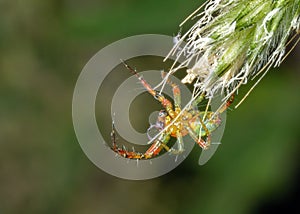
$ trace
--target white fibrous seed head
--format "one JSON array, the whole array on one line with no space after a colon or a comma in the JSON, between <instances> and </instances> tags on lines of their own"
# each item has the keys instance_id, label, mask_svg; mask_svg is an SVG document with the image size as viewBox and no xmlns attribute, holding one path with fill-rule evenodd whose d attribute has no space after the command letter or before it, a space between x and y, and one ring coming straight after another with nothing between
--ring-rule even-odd
<instances>
[{"instance_id":1,"label":"white fibrous seed head","mask_svg":"<svg viewBox=\"0 0 300 214\"><path fill-rule=\"evenodd\" d=\"M178 57L184 57L184 62L177 66L173 66L170 72L173 73L183 67L187 68L187 74L182 80L183 83L194 83L195 91L194 97L204 93L207 98L212 98L215 94L225 93L225 100L235 93L242 84L246 84L249 78L253 78L261 74L263 76L268 69L273 66L279 66L286 54L286 46L293 32L299 33L300 19L300 0L209 0L204 5L204 10L198 14L192 15L199 20L180 38L177 38L176 43L170 54ZM180 45L185 41L185 46Z\"/></svg>"}]
</instances>

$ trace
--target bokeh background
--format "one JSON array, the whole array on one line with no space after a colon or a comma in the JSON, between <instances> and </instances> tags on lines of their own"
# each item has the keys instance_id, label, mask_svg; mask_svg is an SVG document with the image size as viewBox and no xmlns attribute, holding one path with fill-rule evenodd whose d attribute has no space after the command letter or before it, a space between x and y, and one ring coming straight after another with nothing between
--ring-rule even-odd
<instances>
[{"instance_id":1,"label":"bokeh background","mask_svg":"<svg viewBox=\"0 0 300 214\"><path fill-rule=\"evenodd\" d=\"M228 112L226 128L222 144L212 159L204 166L197 165L201 150L195 147L192 153L178 168L159 178L143 181L130 181L117 178L107 174L92 164L82 151L76 139L72 124L71 109L72 95L76 80L85 64L98 50L119 39L137 34L152 33L174 35L179 31L178 24L202 3L201 1L191 0L110 0L45 0L41 1L35 0L0 0L0 213L178 213L268 213L294 211L299 211L300 182L300 94L300 74L299 70L300 44L279 68L272 69L240 108ZM106 127L109 136L111 119L97 121L102 127ZM144 115L143 105L133 116L133 120ZM153 65L158 59L145 59L144 67ZM237 102L250 86L244 86L237 97ZM103 100L98 101L98 106L107 101ZM143 60L139 59L135 64L140 65Z\"/></svg>"}]
</instances>

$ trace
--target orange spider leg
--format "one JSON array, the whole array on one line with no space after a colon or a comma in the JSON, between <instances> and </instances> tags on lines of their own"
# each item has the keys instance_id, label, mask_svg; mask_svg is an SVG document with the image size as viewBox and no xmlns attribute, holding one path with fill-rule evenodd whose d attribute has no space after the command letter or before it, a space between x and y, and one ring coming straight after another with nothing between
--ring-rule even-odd
<instances>
[{"instance_id":1,"label":"orange spider leg","mask_svg":"<svg viewBox=\"0 0 300 214\"><path fill-rule=\"evenodd\" d=\"M200 122L202 127L204 130L206 137L206 141L205 141L201 138L201 134L197 141L196 141L201 148L205 149L209 148L209 147L211 143L211 133L208 129L204 122L203 122L202 118L198 116L199 122ZM226 110L227 110L229 106L233 103L234 99L234 95L232 95L228 100L224 106L222 106L218 113L217 113L215 117L219 117L217 116L222 113ZM196 118L197 116L197 115L193 117ZM203 98L199 99L202 100L202 99Z\"/></svg>"},{"instance_id":2,"label":"orange spider leg","mask_svg":"<svg viewBox=\"0 0 300 214\"><path fill-rule=\"evenodd\" d=\"M112 124L112 128L111 137L113 146L111 148L112 150L121 156L125 158L132 159L147 159L152 158L156 156L160 153L162 149L166 149L164 150L169 151L169 147L166 145L169 141L170 137L170 134L166 133L162 133L157 140L155 140L153 144L150 147L145 153L143 153L132 151L127 151L125 147L121 148L118 147L116 141L116 136L115 132L114 121Z\"/></svg>"},{"instance_id":3,"label":"orange spider leg","mask_svg":"<svg viewBox=\"0 0 300 214\"><path fill-rule=\"evenodd\" d=\"M188 127L185 128L188 130L189 134L196 143L204 150L208 149L207 144L202 138L198 138L197 134L194 132L192 128Z\"/></svg>"},{"instance_id":4,"label":"orange spider leg","mask_svg":"<svg viewBox=\"0 0 300 214\"><path fill-rule=\"evenodd\" d=\"M234 99L234 95L231 95L229 99L227 100L226 104L221 107L219 111L219 114L222 113L229 108L232 103L233 103Z\"/></svg>"},{"instance_id":5,"label":"orange spider leg","mask_svg":"<svg viewBox=\"0 0 300 214\"><path fill-rule=\"evenodd\" d=\"M147 83L145 79L136 72L136 70L131 67L123 61L122 62L128 70L136 76L140 81L144 87L155 99L159 101L166 110L171 117L174 118L176 115L173 109L173 106L171 102L162 95L160 94L156 91Z\"/></svg>"},{"instance_id":6,"label":"orange spider leg","mask_svg":"<svg viewBox=\"0 0 300 214\"><path fill-rule=\"evenodd\" d=\"M181 108L181 94L179 86L171 81L172 80L168 79L166 81L172 88L174 99L175 108ZM162 79L166 78L166 72L162 71L161 73Z\"/></svg>"}]
</instances>

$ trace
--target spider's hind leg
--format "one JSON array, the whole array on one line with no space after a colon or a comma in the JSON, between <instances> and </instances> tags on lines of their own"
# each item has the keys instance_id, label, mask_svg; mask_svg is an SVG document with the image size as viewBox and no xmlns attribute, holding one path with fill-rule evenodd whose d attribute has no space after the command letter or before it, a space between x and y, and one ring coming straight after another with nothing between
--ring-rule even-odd
<instances>
[{"instance_id":1,"label":"spider's hind leg","mask_svg":"<svg viewBox=\"0 0 300 214\"><path fill-rule=\"evenodd\" d=\"M138 159L136 160L145 159L149 159L154 157L160 154L161 150L166 149L164 150L169 151L170 149L167 145L170 139L170 134L163 132L158 138L154 140L153 144L149 147L145 153L138 152L134 151L129 151L124 147L120 148L117 144L116 139L116 134L114 124L114 120L112 123L112 128L111 135L112 145L111 149L117 154L125 158L130 159Z\"/></svg>"},{"instance_id":2,"label":"spider's hind leg","mask_svg":"<svg viewBox=\"0 0 300 214\"><path fill-rule=\"evenodd\" d=\"M132 159L143 159L145 154L137 152L133 151L127 151L125 147L122 148L118 147L116 140L116 131L115 133L114 119L112 122L112 128L111 135L112 145L111 149L117 154L125 158Z\"/></svg>"},{"instance_id":3,"label":"spider's hind leg","mask_svg":"<svg viewBox=\"0 0 300 214\"><path fill-rule=\"evenodd\" d=\"M187 129L189 133L189 134L194 141L204 150L208 149L210 144L210 134L211 133L207 134L207 141L206 141L202 139L202 136L199 136L199 138L195 132L194 132L192 128L188 127L187 128Z\"/></svg>"}]
</instances>

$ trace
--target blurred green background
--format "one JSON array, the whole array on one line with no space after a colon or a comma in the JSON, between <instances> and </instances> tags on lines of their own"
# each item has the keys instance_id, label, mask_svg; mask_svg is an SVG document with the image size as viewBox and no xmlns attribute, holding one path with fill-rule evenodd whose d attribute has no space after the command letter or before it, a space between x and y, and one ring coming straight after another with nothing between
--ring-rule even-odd
<instances>
[{"instance_id":1,"label":"blurred green background","mask_svg":"<svg viewBox=\"0 0 300 214\"><path fill-rule=\"evenodd\" d=\"M272 69L240 108L228 113L226 128L222 144L212 159L204 166L198 166L198 158L201 150L195 147L190 156L176 169L162 177L145 181L129 181L119 179L105 173L92 164L81 150L73 130L71 114L72 93L77 79L84 65L98 50L119 39L138 34L153 33L172 35L177 33L179 23L201 4L201 1L165 0L113 0L87 1L79 0L36 0L18 1L0 0L0 177L0 213L167 213L270 213L276 211L298 210L300 171L300 121L299 70L300 44L279 68ZM99 121L109 132L111 124L110 120ZM250 86L244 86L237 98L237 102Z\"/></svg>"}]
</instances>

